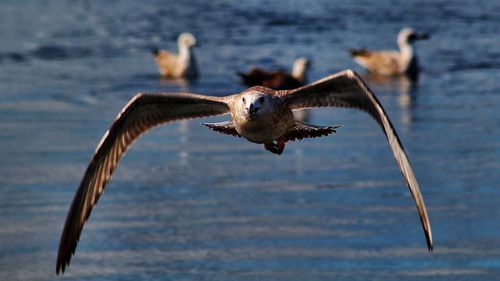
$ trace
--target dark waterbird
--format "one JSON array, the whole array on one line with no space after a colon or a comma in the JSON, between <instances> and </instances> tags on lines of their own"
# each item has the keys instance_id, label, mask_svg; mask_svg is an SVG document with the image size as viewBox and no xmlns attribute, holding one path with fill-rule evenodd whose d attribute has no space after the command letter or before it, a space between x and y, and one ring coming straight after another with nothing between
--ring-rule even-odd
<instances>
[{"instance_id":1,"label":"dark waterbird","mask_svg":"<svg viewBox=\"0 0 500 281\"><path fill-rule=\"evenodd\" d=\"M282 70L272 71L268 71L261 68L255 67L245 73L239 71L237 74L241 79L243 84L250 87L253 86L262 86L276 90L288 90L297 88L306 85L306 77L307 71L311 63L309 59L305 58L297 58L294 63L293 68L291 73Z\"/></svg>"}]
</instances>

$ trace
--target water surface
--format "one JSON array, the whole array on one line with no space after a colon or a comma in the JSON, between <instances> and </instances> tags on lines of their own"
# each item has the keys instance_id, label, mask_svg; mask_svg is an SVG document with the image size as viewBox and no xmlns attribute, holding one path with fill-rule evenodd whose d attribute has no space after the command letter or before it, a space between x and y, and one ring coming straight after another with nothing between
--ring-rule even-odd
<instances>
[{"instance_id":1,"label":"water surface","mask_svg":"<svg viewBox=\"0 0 500 281\"><path fill-rule=\"evenodd\" d=\"M279 157L250 142L210 132L196 120L175 123L154 130L136 143L122 161L83 232L77 252L63 278L69 280L496 280L500 273L500 191L500 94L500 5L498 1L377 1L277 1L270 3L259 1L146 1L3 1L0 5L0 229L0 280L54 280L59 237L70 202L98 141L124 104L138 91L194 92L221 96L243 90L234 73L254 65L289 68L297 56L310 56L314 64L309 76L312 81L348 67L363 72L346 54L349 47L395 48L395 35L406 25L432 34L431 41L417 43L423 72L417 85L410 85L404 80L379 80L367 78L394 123L412 161L426 201L434 233L435 251L428 254L415 207L380 129L365 113L349 110L312 110L310 123L343 125L334 136L288 144L284 154ZM177 35L185 30L194 33L202 45L195 50L203 73L199 81L189 84L159 80L149 51L152 46L174 49Z\"/></svg>"}]
</instances>

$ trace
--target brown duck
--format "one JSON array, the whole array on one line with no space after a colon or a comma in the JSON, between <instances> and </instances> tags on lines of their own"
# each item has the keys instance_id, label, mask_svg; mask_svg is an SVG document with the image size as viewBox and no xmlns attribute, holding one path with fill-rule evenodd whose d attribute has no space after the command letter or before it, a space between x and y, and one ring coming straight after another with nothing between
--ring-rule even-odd
<instances>
[{"instance_id":1,"label":"brown duck","mask_svg":"<svg viewBox=\"0 0 500 281\"><path fill-rule=\"evenodd\" d=\"M394 128L380 103L368 87L356 73L349 69L297 89L278 91L259 86L250 88L241 93L222 97L207 96L188 93L162 94L138 94L124 107L100 142L85 172L68 213L60 242L56 268L57 273L64 272L74 254L84 225L122 156L135 140L151 128L174 121L184 119L230 114L231 119L225 122L204 124L210 128L221 133L242 137L252 142L263 144L266 149L276 154L282 154L286 142L306 138L325 136L335 132L335 127L315 126L296 121L291 111L299 109L321 107L345 107L363 110L376 120L385 134L404 179L415 201L427 242L428 249L432 251L432 238L430 222L419 186L408 158Z\"/></svg>"},{"instance_id":2,"label":"brown duck","mask_svg":"<svg viewBox=\"0 0 500 281\"><path fill-rule=\"evenodd\" d=\"M262 86L276 90L288 90L297 88L306 85L306 73L310 65L310 61L306 58L297 58L294 63L293 68L291 73L280 70L276 71L267 71L260 68L253 68L246 73L238 72L237 74L242 78L242 83L248 86Z\"/></svg>"}]
</instances>

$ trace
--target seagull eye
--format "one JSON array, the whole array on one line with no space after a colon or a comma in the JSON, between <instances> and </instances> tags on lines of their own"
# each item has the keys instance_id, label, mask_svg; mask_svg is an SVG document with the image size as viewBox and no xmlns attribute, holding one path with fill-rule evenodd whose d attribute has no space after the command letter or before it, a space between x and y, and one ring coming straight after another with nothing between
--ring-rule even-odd
<instances>
[{"instance_id":1,"label":"seagull eye","mask_svg":"<svg viewBox=\"0 0 500 281\"><path fill-rule=\"evenodd\" d=\"M244 103L246 103L246 100L243 96L242 101Z\"/></svg>"},{"instance_id":2,"label":"seagull eye","mask_svg":"<svg viewBox=\"0 0 500 281\"><path fill-rule=\"evenodd\" d=\"M261 97L260 96L259 101L261 104L264 103L265 99L264 97Z\"/></svg>"}]
</instances>

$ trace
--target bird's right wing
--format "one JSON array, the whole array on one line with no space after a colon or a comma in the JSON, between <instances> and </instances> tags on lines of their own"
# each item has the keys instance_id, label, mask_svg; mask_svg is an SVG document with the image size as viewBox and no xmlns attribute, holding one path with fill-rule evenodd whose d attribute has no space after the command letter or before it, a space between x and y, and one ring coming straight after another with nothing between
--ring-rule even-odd
<instances>
[{"instance_id":1,"label":"bird's right wing","mask_svg":"<svg viewBox=\"0 0 500 281\"><path fill-rule=\"evenodd\" d=\"M97 202L119 161L126 151L138 137L153 127L176 120L227 114L229 110L224 97L213 97L184 93L186 94L139 94L132 98L117 117L112 125L102 138L87 168L76 193L66 219L65 225L61 237L56 268L56 272L64 271L75 251L83 227L91 212L92 208Z\"/></svg>"},{"instance_id":2,"label":"bird's right wing","mask_svg":"<svg viewBox=\"0 0 500 281\"><path fill-rule=\"evenodd\" d=\"M396 161L403 175L403 177L415 201L421 222L426 238L429 250L432 250L432 233L429 219L421 192L418 183L407 155L395 130L390 120L382 106L376 97L361 78L354 71L346 70L330 76L313 83L297 89L289 91L277 91L276 95L280 96L281 101L292 110L319 107L338 107L355 108L369 113L378 123L384 132L388 141Z\"/></svg>"}]
</instances>

